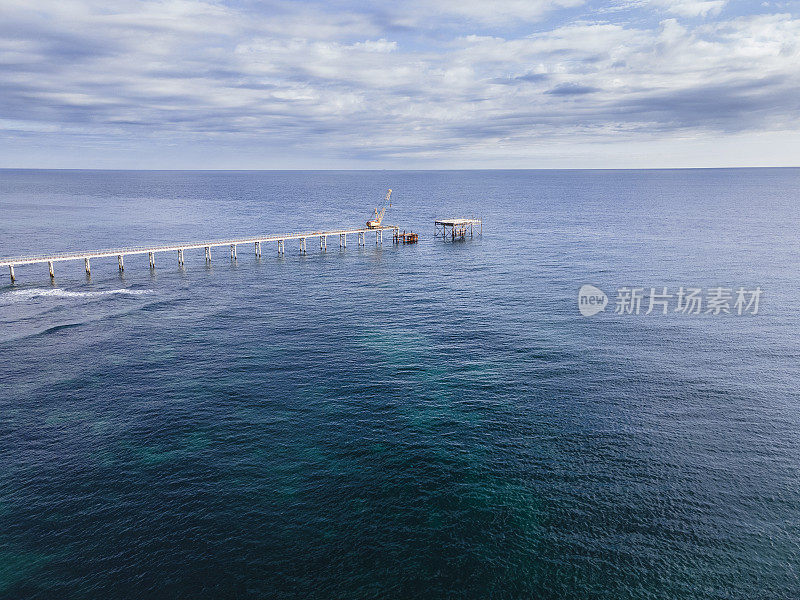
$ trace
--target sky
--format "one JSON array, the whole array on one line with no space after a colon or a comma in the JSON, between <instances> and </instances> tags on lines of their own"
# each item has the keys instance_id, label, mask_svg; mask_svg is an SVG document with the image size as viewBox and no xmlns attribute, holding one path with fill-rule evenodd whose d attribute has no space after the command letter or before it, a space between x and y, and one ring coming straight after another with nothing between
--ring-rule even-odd
<instances>
[{"instance_id":1,"label":"sky","mask_svg":"<svg viewBox=\"0 0 800 600\"><path fill-rule=\"evenodd\" d=\"M629 168L748 166L800 166L800 2L725 0L502 0L314 1L108 0L0 0L0 168L315 169Z\"/></svg>"}]
</instances>

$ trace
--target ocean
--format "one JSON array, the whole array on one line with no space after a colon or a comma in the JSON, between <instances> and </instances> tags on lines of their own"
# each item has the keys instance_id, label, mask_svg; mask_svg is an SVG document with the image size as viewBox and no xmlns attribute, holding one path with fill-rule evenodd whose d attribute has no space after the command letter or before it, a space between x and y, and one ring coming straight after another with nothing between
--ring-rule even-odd
<instances>
[{"instance_id":1,"label":"ocean","mask_svg":"<svg viewBox=\"0 0 800 600\"><path fill-rule=\"evenodd\" d=\"M259 260L250 245L239 247L236 262L220 247L206 265L202 250L187 250L182 268L173 253L157 255L152 273L146 255L127 257L121 274L114 258L93 260L90 278L79 261L56 264L52 283L45 265L19 266L13 285L4 267L0 278L0 598L106 599L127 598L330 598L787 599L800 597L800 317L799 168L629 171L330 171L314 172L0 171L0 257L361 226L390 187L394 197L384 221L421 235L415 246L350 239L345 250L332 237L324 253L312 237L305 256L288 240L284 256L265 243ZM481 217L484 233L453 242L433 238L435 218ZM608 295L606 310L584 317L579 310L578 289L588 284ZM701 289L701 311L680 310L680 289ZM624 300L630 290L643 290L640 307ZM710 308L728 289L731 298L718 312ZM670 299L648 311L655 290Z\"/></svg>"}]
</instances>

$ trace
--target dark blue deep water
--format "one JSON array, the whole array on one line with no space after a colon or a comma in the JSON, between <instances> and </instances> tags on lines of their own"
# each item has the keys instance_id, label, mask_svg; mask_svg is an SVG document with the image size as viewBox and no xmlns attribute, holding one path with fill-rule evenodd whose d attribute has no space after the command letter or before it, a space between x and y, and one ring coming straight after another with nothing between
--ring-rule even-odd
<instances>
[{"instance_id":1,"label":"dark blue deep water","mask_svg":"<svg viewBox=\"0 0 800 600\"><path fill-rule=\"evenodd\" d=\"M152 274L145 256L128 257L120 275L114 258L93 260L90 280L81 262L58 263L52 284L45 265L18 267L14 286L3 268L0 281L0 599L229 598L467 598L740 599L800 597L800 267L800 170L777 170L422 172L94 172L0 171L0 256L321 229L361 224L389 186L396 194L385 221L420 232L420 244L357 247L354 237L343 252L332 238L326 254L310 239L305 257L288 241L284 257L265 244L261 260L241 246L236 263L220 248L207 267L201 250L187 251L184 269L173 255L159 255ZM613 314L616 290L622 286L762 288L759 314ZM434 218L473 214L484 218L483 236L452 244L432 239ZM612 304L600 315L584 318L577 310L577 290L588 282L607 292Z\"/></svg>"}]
</instances>

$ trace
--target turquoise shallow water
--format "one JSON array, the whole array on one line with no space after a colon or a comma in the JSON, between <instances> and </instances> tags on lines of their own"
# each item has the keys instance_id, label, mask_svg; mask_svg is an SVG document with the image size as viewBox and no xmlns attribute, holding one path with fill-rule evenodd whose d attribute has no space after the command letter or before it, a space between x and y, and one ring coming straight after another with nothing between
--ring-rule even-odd
<instances>
[{"instance_id":1,"label":"turquoise shallow water","mask_svg":"<svg viewBox=\"0 0 800 600\"><path fill-rule=\"evenodd\" d=\"M227 173L0 171L0 256L358 225L390 186L396 193L386 221L421 232L420 244L339 248L332 239L325 254L310 240L306 257L290 242L284 257L265 245L260 261L244 246L234 264L221 248L205 266L202 251L187 251L183 270L173 255L161 255L152 274L145 257L128 257L121 276L113 259L94 260L88 281L80 263L58 264L52 285L45 267L19 267L17 284L0 281L0 598L795 598L800 596L800 454L798 212L800 170ZM614 296L618 286L763 288L759 315L613 315L580 316L576 290L588 282ZM471 214L484 218L484 235L455 244L432 240L434 217Z\"/></svg>"}]
</instances>

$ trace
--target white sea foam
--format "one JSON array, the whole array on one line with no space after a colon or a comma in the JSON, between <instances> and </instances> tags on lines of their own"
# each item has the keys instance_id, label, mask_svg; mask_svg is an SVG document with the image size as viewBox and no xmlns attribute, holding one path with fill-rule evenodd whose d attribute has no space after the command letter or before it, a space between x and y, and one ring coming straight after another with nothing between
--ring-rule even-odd
<instances>
[{"instance_id":1,"label":"white sea foam","mask_svg":"<svg viewBox=\"0 0 800 600\"><path fill-rule=\"evenodd\" d=\"M72 291L59 288L33 288L29 289L14 290L4 294L0 294L0 303L4 302L9 303L27 301L40 298L86 298L91 299L112 296L135 296L153 293L152 290L136 290L123 288L110 290L86 291Z\"/></svg>"}]
</instances>

